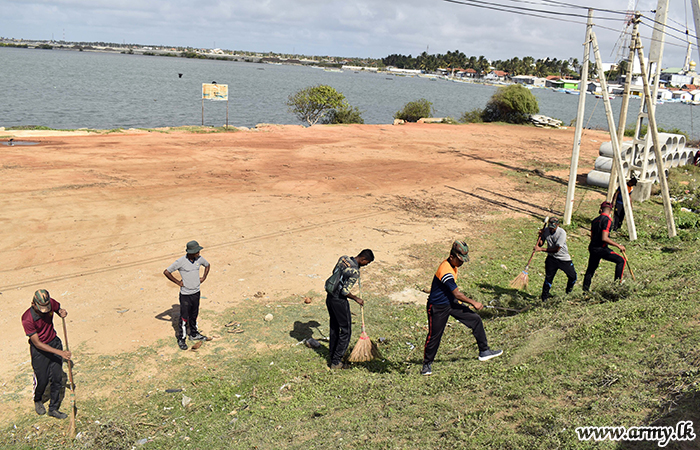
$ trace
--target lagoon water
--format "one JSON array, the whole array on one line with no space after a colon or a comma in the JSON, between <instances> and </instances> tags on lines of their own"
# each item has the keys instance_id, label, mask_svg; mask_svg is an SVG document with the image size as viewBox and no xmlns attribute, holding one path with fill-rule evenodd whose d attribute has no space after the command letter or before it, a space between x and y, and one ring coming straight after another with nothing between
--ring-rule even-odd
<instances>
[{"instance_id":1,"label":"lagoon water","mask_svg":"<svg viewBox=\"0 0 700 450\"><path fill-rule=\"evenodd\" d=\"M259 123L300 124L296 117L289 113L285 104L289 95L305 87L320 84L330 85L345 95L349 103L362 111L365 122L371 124L391 123L395 112L409 101L425 98L433 103L436 117L460 117L464 112L483 107L497 88L492 86L352 71L329 72L309 67L90 52L8 48L0 48L0 126L38 125L61 129L89 128L102 129L139 127L146 128L202 124L201 84L213 82L229 85L229 125L252 127ZM667 103L657 106L657 123L664 128L676 127L700 139L700 108L682 104ZM575 118L579 97L544 89L534 89L542 114L563 120L566 126ZM587 96L585 127L608 129L602 100ZM204 101L204 124L220 126L226 122L226 102ZM640 101L632 98L627 124L634 124ZM617 122L621 99L612 100L614 116Z\"/></svg>"}]
</instances>

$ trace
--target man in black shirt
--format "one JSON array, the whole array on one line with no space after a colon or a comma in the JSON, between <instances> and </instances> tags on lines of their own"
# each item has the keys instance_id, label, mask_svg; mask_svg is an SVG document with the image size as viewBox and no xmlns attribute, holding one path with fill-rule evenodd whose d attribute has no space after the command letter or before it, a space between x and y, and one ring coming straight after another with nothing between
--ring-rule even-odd
<instances>
[{"instance_id":1,"label":"man in black shirt","mask_svg":"<svg viewBox=\"0 0 700 450\"><path fill-rule=\"evenodd\" d=\"M589 252L589 260L582 287L584 292L589 291L590 285L593 277L601 259L614 262L616 266L615 271L615 280L621 280L626 262L624 258L611 250L608 245L616 247L624 253L625 247L611 240L609 236L612 225L612 220L610 216L613 206L610 202L604 201L600 207L600 215L592 221L591 228L591 241L588 248Z\"/></svg>"}]
</instances>

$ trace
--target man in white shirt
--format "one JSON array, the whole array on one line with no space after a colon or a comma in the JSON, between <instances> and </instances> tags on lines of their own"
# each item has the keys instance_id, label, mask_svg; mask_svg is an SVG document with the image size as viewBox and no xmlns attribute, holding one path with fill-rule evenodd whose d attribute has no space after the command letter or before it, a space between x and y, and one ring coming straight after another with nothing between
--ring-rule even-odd
<instances>
[{"instance_id":1,"label":"man in white shirt","mask_svg":"<svg viewBox=\"0 0 700 450\"><path fill-rule=\"evenodd\" d=\"M562 270L568 276L568 282L566 288L566 294L571 292L577 279L576 271L568 251L566 240L567 236L565 231L559 227L559 220L554 217L549 219L548 226L542 230L539 238L534 250L548 253L545 263L545 280L543 286L541 297L543 302L552 297L550 291L553 280L558 270ZM547 247L542 247L546 241Z\"/></svg>"}]
</instances>

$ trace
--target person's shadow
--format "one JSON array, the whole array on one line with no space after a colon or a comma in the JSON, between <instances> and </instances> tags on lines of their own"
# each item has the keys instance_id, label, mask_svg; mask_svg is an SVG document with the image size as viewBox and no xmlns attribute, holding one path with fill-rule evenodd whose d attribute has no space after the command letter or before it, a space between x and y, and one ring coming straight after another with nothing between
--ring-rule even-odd
<instances>
[{"instance_id":1,"label":"person's shadow","mask_svg":"<svg viewBox=\"0 0 700 450\"><path fill-rule=\"evenodd\" d=\"M314 320L311 320L307 322L295 321L292 329L289 334L290 336L298 341L302 341L313 338L313 332L312 328L316 328L320 326L320 323ZM327 360L329 353L327 346L321 345L317 348L312 348L317 354Z\"/></svg>"},{"instance_id":2,"label":"person's shadow","mask_svg":"<svg viewBox=\"0 0 700 450\"><path fill-rule=\"evenodd\" d=\"M173 304L170 309L159 314L155 316L156 319L164 321L170 321L173 329L176 333L178 332L180 313L180 308L179 304Z\"/></svg>"}]
</instances>

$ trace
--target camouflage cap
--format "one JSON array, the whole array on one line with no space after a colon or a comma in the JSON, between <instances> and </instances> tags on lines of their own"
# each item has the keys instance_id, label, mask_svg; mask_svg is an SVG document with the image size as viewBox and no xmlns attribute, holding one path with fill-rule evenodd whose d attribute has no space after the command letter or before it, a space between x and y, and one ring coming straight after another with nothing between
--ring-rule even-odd
<instances>
[{"instance_id":1,"label":"camouflage cap","mask_svg":"<svg viewBox=\"0 0 700 450\"><path fill-rule=\"evenodd\" d=\"M50 295L48 291L44 289L40 289L35 292L33 298L33 303L36 308L42 313L47 313L51 311Z\"/></svg>"},{"instance_id":2,"label":"camouflage cap","mask_svg":"<svg viewBox=\"0 0 700 450\"><path fill-rule=\"evenodd\" d=\"M555 217L551 217L548 222L548 227L551 228L556 228L559 224L559 219Z\"/></svg>"},{"instance_id":3,"label":"camouflage cap","mask_svg":"<svg viewBox=\"0 0 700 450\"><path fill-rule=\"evenodd\" d=\"M469 255L468 257L469 248L466 242L456 240L453 244L451 250L451 254L453 255L462 261L469 261Z\"/></svg>"}]
</instances>

